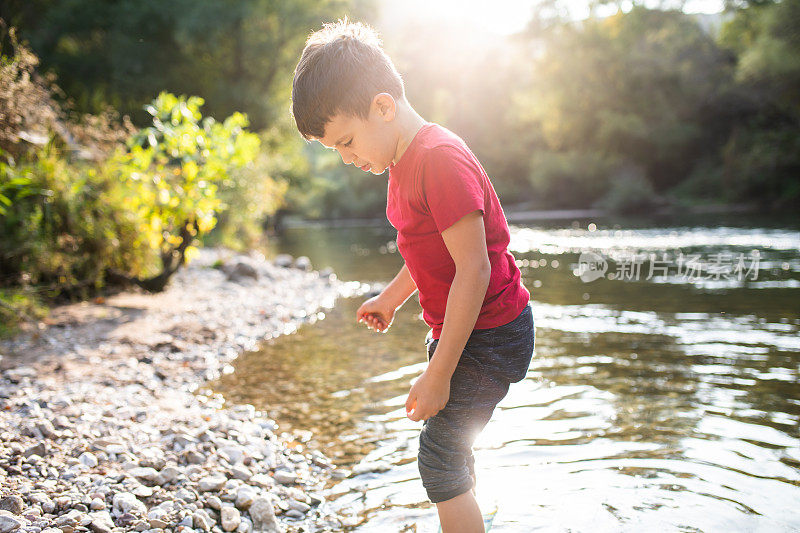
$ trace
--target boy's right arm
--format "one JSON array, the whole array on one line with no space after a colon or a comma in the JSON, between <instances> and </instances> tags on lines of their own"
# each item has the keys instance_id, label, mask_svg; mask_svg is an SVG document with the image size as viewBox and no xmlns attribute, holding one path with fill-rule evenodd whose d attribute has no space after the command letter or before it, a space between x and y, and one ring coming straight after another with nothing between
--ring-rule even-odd
<instances>
[{"instance_id":1,"label":"boy's right arm","mask_svg":"<svg viewBox=\"0 0 800 533\"><path fill-rule=\"evenodd\" d=\"M364 323L373 330L384 333L390 326L393 320L395 312L417 289L416 285L411 276L405 263L399 272L380 294L364 302L357 311L357 320Z\"/></svg>"}]
</instances>

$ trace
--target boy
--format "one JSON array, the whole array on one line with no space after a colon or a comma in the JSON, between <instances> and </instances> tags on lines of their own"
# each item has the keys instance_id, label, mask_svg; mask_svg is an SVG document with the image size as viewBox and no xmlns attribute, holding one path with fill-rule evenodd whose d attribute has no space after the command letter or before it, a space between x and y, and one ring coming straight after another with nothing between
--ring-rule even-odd
<instances>
[{"instance_id":1,"label":"boy","mask_svg":"<svg viewBox=\"0 0 800 533\"><path fill-rule=\"evenodd\" d=\"M382 333L390 327L397 309L418 289L425 322L432 328L427 340L429 365L410 389L405 408L411 421L425 420L420 436L418 466L427 495L436 506L444 533L484 532L483 523L473 492L475 481L472 442L489 420L496 404L506 395L510 383L524 378L533 352L534 332L528 292L522 284L513 256L508 252L509 232L505 217L490 180L473 154L457 135L420 117L406 100L402 80L381 45L376 33L363 24L343 21L327 25L309 37L293 77L292 112L301 135L338 151L345 162L377 175L390 169L387 202L387 218L398 231L397 246L406 264L381 293L365 302L357 312L357 320Z\"/></svg>"}]
</instances>

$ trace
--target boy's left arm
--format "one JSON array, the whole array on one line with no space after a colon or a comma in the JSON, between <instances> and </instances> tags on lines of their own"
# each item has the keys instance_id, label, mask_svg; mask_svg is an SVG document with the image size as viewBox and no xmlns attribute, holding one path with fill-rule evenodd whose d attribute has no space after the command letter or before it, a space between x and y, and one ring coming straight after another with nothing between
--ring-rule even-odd
<instances>
[{"instance_id":1,"label":"boy's left arm","mask_svg":"<svg viewBox=\"0 0 800 533\"><path fill-rule=\"evenodd\" d=\"M476 210L466 215L442 232L442 238L455 264L456 272L448 295L442 332L434 354L427 368L411 388L406 403L409 418L415 421L424 420L433 416L446 405L449 398L450 380L479 315L489 283L491 268L488 255L482 211Z\"/></svg>"}]
</instances>

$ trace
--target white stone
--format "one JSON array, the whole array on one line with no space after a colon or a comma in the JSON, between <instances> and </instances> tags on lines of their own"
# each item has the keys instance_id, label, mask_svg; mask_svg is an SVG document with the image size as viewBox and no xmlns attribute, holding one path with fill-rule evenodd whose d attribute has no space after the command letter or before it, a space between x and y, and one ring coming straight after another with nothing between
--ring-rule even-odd
<instances>
[{"instance_id":1,"label":"white stone","mask_svg":"<svg viewBox=\"0 0 800 533\"><path fill-rule=\"evenodd\" d=\"M216 474L218 475L207 476L199 480L198 486L200 491L208 492L209 491L219 491L226 482L227 478L223 475Z\"/></svg>"},{"instance_id":2,"label":"white stone","mask_svg":"<svg viewBox=\"0 0 800 533\"><path fill-rule=\"evenodd\" d=\"M89 452L83 452L77 459L84 465L90 468L95 468L99 463L97 457L93 453Z\"/></svg>"},{"instance_id":3,"label":"white stone","mask_svg":"<svg viewBox=\"0 0 800 533\"><path fill-rule=\"evenodd\" d=\"M226 505L221 510L221 524L224 531L233 531L237 529L241 520L241 516L238 509L230 505Z\"/></svg>"},{"instance_id":4,"label":"white stone","mask_svg":"<svg viewBox=\"0 0 800 533\"><path fill-rule=\"evenodd\" d=\"M121 514L127 512L136 515L144 515L147 510L145 504L139 500L132 493L118 493L114 495L112 502L113 509Z\"/></svg>"},{"instance_id":5,"label":"white stone","mask_svg":"<svg viewBox=\"0 0 800 533\"><path fill-rule=\"evenodd\" d=\"M272 502L269 498L262 496L258 496L249 508L249 513L252 520L254 530L269 533L273 533L280 532L281 530L275 516Z\"/></svg>"}]
</instances>

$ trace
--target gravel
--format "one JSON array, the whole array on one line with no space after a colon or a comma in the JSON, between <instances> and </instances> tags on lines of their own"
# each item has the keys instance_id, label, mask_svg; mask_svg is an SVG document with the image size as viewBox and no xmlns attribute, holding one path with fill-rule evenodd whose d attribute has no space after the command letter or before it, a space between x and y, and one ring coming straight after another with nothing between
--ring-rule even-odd
<instances>
[{"instance_id":1,"label":"gravel","mask_svg":"<svg viewBox=\"0 0 800 533\"><path fill-rule=\"evenodd\" d=\"M55 533L144 531L277 532L342 530L341 522L328 508L320 491L333 472L330 462L308 454L297 461L298 451L287 446L293 435L278 434L276 423L251 405L227 405L220 395L203 396L194 393L204 383L232 370L231 363L241 352L254 349L262 340L294 332L301 324L315 321L340 296L362 291L359 283L340 283L332 273L315 273L307 259L280 258L281 267L257 253L238 255L223 249L199 249L199 255L173 277L167 290L156 295L130 290L104 299L55 308L48 319L0 345L0 532Z\"/></svg>"}]
</instances>

